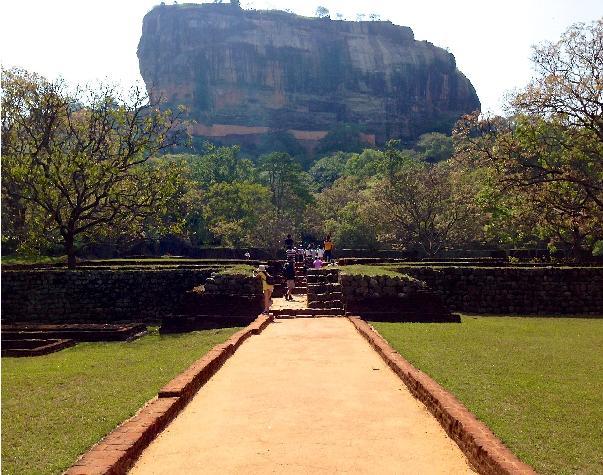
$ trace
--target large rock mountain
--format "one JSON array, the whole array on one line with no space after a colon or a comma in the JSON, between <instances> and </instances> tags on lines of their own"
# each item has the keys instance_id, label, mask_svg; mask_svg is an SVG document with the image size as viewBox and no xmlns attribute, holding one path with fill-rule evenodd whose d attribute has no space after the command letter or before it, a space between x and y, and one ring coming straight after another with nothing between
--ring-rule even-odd
<instances>
[{"instance_id":1,"label":"large rock mountain","mask_svg":"<svg viewBox=\"0 0 603 475\"><path fill-rule=\"evenodd\" d=\"M184 4L156 7L145 16L138 51L140 70L151 97L160 97L172 105L184 104L197 124L192 128L195 134L215 137L256 135L275 130L289 130L299 140L316 141L342 123L356 124L365 132L364 141L382 143L390 137L410 140L427 131L448 131L459 116L480 108L480 103L472 84L457 68L452 54L425 41L415 41L412 29L381 21L354 22L304 17L284 12L244 10L229 4Z\"/></svg>"}]
</instances>

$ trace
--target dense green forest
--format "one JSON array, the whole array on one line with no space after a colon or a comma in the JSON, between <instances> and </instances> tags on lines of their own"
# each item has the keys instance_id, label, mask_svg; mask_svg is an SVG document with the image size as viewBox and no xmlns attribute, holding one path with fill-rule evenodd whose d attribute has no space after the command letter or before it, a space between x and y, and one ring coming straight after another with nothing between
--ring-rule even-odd
<instances>
[{"instance_id":1,"label":"dense green forest","mask_svg":"<svg viewBox=\"0 0 603 475\"><path fill-rule=\"evenodd\" d=\"M2 235L4 252L35 253L64 252L74 264L76 251L102 242L125 248L143 240L179 239L193 246L234 246L279 247L283 234L292 233L300 240L320 240L330 232L338 247L414 249L431 256L450 248L495 248L522 247L562 249L577 258L603 253L603 21L571 27L558 42L535 46L533 57L535 76L529 84L509 98L507 117L487 117L477 113L460 119L450 136L437 133L424 134L414 145L391 141L379 149L361 148L355 126L345 126L331 133L311 155L303 152L285 134L273 133L252 153L234 146L219 146L187 137L178 111L166 111L149 104L144 94L137 90L122 98L114 88L104 86L74 92L64 84L16 69L2 71Z\"/></svg>"}]
</instances>

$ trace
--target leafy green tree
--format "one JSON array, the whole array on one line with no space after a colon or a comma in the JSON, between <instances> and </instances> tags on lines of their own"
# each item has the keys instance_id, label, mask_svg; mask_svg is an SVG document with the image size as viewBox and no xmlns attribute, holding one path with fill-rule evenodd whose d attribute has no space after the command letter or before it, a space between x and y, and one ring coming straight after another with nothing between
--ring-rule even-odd
<instances>
[{"instance_id":1,"label":"leafy green tree","mask_svg":"<svg viewBox=\"0 0 603 475\"><path fill-rule=\"evenodd\" d=\"M603 73L603 19L588 25L579 24L572 27L555 43L545 43L535 48L533 58L537 74L530 84L511 99L512 118L485 118L474 115L466 117L456 125L454 134L458 160L464 160L467 167L482 167L494 170L500 192L522 197L520 201L515 200L515 214L531 214L534 218L534 233L539 237L547 240L552 248L570 248L576 258L593 249L597 241L603 237L603 130L603 89L600 84Z\"/></svg>"},{"instance_id":2,"label":"leafy green tree","mask_svg":"<svg viewBox=\"0 0 603 475\"><path fill-rule=\"evenodd\" d=\"M347 161L353 155L342 152L336 152L336 153L322 158L313 164L309 171L310 175L316 184L319 190L321 190L332 185L337 179L343 175Z\"/></svg>"},{"instance_id":3,"label":"leafy green tree","mask_svg":"<svg viewBox=\"0 0 603 475\"><path fill-rule=\"evenodd\" d=\"M446 160L452 157L454 150L452 137L446 135L441 133L434 132L421 135L418 140L415 148L423 157L427 162L434 163Z\"/></svg>"},{"instance_id":4,"label":"leafy green tree","mask_svg":"<svg viewBox=\"0 0 603 475\"><path fill-rule=\"evenodd\" d=\"M270 154L260 157L259 166L260 180L267 186L270 191L272 204L274 205L277 215L286 214L292 217L300 214L305 206L312 201L307 178L301 169L301 166L288 154L281 152L274 152Z\"/></svg>"},{"instance_id":5,"label":"leafy green tree","mask_svg":"<svg viewBox=\"0 0 603 475\"><path fill-rule=\"evenodd\" d=\"M582 138L593 148L600 147L603 154L603 143L598 144L591 133L585 131L582 137L573 126L566 126L553 119L521 115L509 120L498 118L480 119L476 117L470 117L459 123L455 132L457 147L456 159L464 161L466 168L489 168L498 181L499 195L513 194L513 198L504 198L505 202L515 204L509 216L532 216L533 232L535 236L548 242L551 247L570 249L576 259L580 259L602 236L603 209L598 205L603 195L599 190L603 179L603 167L598 159L585 153L582 148L588 146L579 142Z\"/></svg>"},{"instance_id":6,"label":"leafy green tree","mask_svg":"<svg viewBox=\"0 0 603 475\"><path fill-rule=\"evenodd\" d=\"M536 76L526 88L511 99L513 112L553 119L562 125L575 127L576 131L590 131L599 141L603 141L603 89L600 84L603 73L603 18L589 24L579 23L570 27L557 42L546 42L533 48L532 61L536 71ZM585 147L583 152L591 152L590 147Z\"/></svg>"},{"instance_id":7,"label":"leafy green tree","mask_svg":"<svg viewBox=\"0 0 603 475\"><path fill-rule=\"evenodd\" d=\"M369 212L373 209L367 202L357 201L352 201L340 209L336 217L326 220L324 224L324 229L331 230L324 234L330 233L332 238L339 248L362 249L376 249L380 247L377 234L378 228L375 227L375 221Z\"/></svg>"},{"instance_id":8,"label":"leafy green tree","mask_svg":"<svg viewBox=\"0 0 603 475\"><path fill-rule=\"evenodd\" d=\"M433 256L448 246L458 246L479 239L481 231L479 208L475 204L475 189L464 173L458 173L446 162L435 165L428 164L421 160L399 157L397 168L374 184L372 192L384 224L385 231L380 238L384 241L407 249L419 248L428 255Z\"/></svg>"},{"instance_id":9,"label":"leafy green tree","mask_svg":"<svg viewBox=\"0 0 603 475\"><path fill-rule=\"evenodd\" d=\"M361 154L351 154L345 166L344 175L353 177L364 180L373 177L381 172L385 158L385 156L383 152L379 150L365 149Z\"/></svg>"},{"instance_id":10,"label":"leafy green tree","mask_svg":"<svg viewBox=\"0 0 603 475\"><path fill-rule=\"evenodd\" d=\"M156 241L167 238L183 238L196 246L206 244L213 241L213 236L209 230L208 225L202 211L203 190L208 188L209 184L200 185L193 177L190 164L195 162L199 157L192 155L176 155L166 154L152 158L149 162L151 166L174 171L178 170L180 180L169 197L161 213L153 220L145 223L144 232L146 240Z\"/></svg>"},{"instance_id":11,"label":"leafy green tree","mask_svg":"<svg viewBox=\"0 0 603 475\"><path fill-rule=\"evenodd\" d=\"M331 235L338 248L368 248L373 249L379 246L377 239L380 221L376 218L372 204L373 200L362 182L353 177L341 177L329 188L325 188L322 192L316 195L316 205L306 209L305 226L316 239L320 240L327 234Z\"/></svg>"},{"instance_id":12,"label":"leafy green tree","mask_svg":"<svg viewBox=\"0 0 603 475\"><path fill-rule=\"evenodd\" d=\"M288 154L296 159L303 166L307 163L308 157L304 148L300 143L289 131L277 130L264 134L261 138L257 150L258 157L260 156L269 154L273 152L283 152Z\"/></svg>"},{"instance_id":13,"label":"leafy green tree","mask_svg":"<svg viewBox=\"0 0 603 475\"><path fill-rule=\"evenodd\" d=\"M524 197L516 193L511 193L499 186L500 180L495 169L488 167L465 167L464 164L455 163L454 167L459 167L466 179L472 183L475 190L475 204L480 211L479 215L483 217L483 234L484 242L493 246L508 249L516 247L536 247L541 243L536 231L537 209Z\"/></svg>"},{"instance_id":14,"label":"leafy green tree","mask_svg":"<svg viewBox=\"0 0 603 475\"><path fill-rule=\"evenodd\" d=\"M337 151L348 152L358 152L362 151L363 147L360 140L360 134L361 130L357 125L351 124L341 124L330 130L324 138L320 140L319 144L317 147L316 152L321 155L325 155L337 152Z\"/></svg>"},{"instance_id":15,"label":"leafy green tree","mask_svg":"<svg viewBox=\"0 0 603 475\"><path fill-rule=\"evenodd\" d=\"M387 175L391 175L407 161L420 161L421 157L416 151L407 149L399 150L400 142L397 140L389 140L384 150L365 149L361 154L351 154L349 159L346 164L344 174L364 181Z\"/></svg>"},{"instance_id":16,"label":"leafy green tree","mask_svg":"<svg viewBox=\"0 0 603 475\"><path fill-rule=\"evenodd\" d=\"M263 244L265 231L263 224L273 212L270 200L270 192L266 187L256 183L242 182L231 183L221 182L212 184L203 195L203 214L209 225L210 231L219 239L222 244L229 246L240 246L252 244Z\"/></svg>"},{"instance_id":17,"label":"leafy green tree","mask_svg":"<svg viewBox=\"0 0 603 475\"><path fill-rule=\"evenodd\" d=\"M238 145L219 147L206 141L204 145L204 152L200 155L183 155L190 168L190 178L197 183L200 188L205 188L215 183L242 181L248 181L252 179L254 172L254 167L252 162L247 159L240 158L240 149Z\"/></svg>"},{"instance_id":18,"label":"leafy green tree","mask_svg":"<svg viewBox=\"0 0 603 475\"><path fill-rule=\"evenodd\" d=\"M3 195L27 208L31 224L28 228L29 233L38 233L36 237L30 236L31 240L58 235L67 254L69 267L74 267L77 240L87 235L100 235L126 229L139 229L142 222L157 214L176 187L180 176L171 170L145 166L152 155L168 148L182 140L182 132L172 111L161 111L138 90L133 89L129 98L121 98L113 87L103 86L70 94L62 82L51 82L37 75L15 69L3 71L2 118Z\"/></svg>"},{"instance_id":19,"label":"leafy green tree","mask_svg":"<svg viewBox=\"0 0 603 475\"><path fill-rule=\"evenodd\" d=\"M230 184L253 183L257 171L250 160L240 158L238 146L220 147L206 142L203 149L204 153L200 155L185 154L173 155L165 155L157 159L173 164L180 164L186 168L187 188L172 205L174 210L179 210L176 214L181 217L181 233L194 245L200 245L219 242L224 239L230 242L237 241L231 224L224 224L232 221L232 215L220 217L218 211L207 214L206 201L215 193L208 193L214 184ZM245 195L232 192L230 196L234 199ZM233 202L233 207L240 209L242 205ZM211 231L220 230L217 235ZM244 236L244 232L237 235ZM226 233L227 228L232 230Z\"/></svg>"}]
</instances>

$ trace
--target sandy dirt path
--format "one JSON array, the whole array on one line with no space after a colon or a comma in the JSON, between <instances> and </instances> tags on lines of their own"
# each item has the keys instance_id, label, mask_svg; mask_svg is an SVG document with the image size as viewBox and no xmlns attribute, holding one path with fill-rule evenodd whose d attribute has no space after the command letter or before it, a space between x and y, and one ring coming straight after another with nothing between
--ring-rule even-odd
<instances>
[{"instance_id":1,"label":"sandy dirt path","mask_svg":"<svg viewBox=\"0 0 603 475\"><path fill-rule=\"evenodd\" d=\"M276 320L260 335L247 340L208 383L199 392L184 410L144 452L130 474L264 473L334 473L459 474L472 472L465 457L421 403L415 400L403 384L345 318Z\"/></svg>"},{"instance_id":2,"label":"sandy dirt path","mask_svg":"<svg viewBox=\"0 0 603 475\"><path fill-rule=\"evenodd\" d=\"M297 294L293 296L293 301L285 301L284 297L272 299L272 304L270 308L272 310L295 309L307 309L307 295L305 294L301 295Z\"/></svg>"}]
</instances>

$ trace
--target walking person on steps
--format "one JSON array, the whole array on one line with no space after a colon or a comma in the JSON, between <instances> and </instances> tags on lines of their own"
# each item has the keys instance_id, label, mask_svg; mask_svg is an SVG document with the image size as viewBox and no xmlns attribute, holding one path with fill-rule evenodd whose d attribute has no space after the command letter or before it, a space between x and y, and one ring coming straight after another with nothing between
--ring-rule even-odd
<instances>
[{"instance_id":1,"label":"walking person on steps","mask_svg":"<svg viewBox=\"0 0 603 475\"><path fill-rule=\"evenodd\" d=\"M295 288L295 266L291 261L287 261L283 268L283 272L286 282L286 289L287 287L285 298L287 300L294 300L292 296L293 289Z\"/></svg>"},{"instance_id":2,"label":"walking person on steps","mask_svg":"<svg viewBox=\"0 0 603 475\"><path fill-rule=\"evenodd\" d=\"M268 273L265 265L259 265L257 269L254 272L254 276L260 279L262 284L262 288L264 297L264 310L261 314L268 314L271 303L271 298L274 288L274 282L273 277Z\"/></svg>"},{"instance_id":3,"label":"walking person on steps","mask_svg":"<svg viewBox=\"0 0 603 475\"><path fill-rule=\"evenodd\" d=\"M288 234L286 240L285 238L284 243L285 249L292 249L294 245L294 242L291 236L291 234Z\"/></svg>"}]
</instances>

